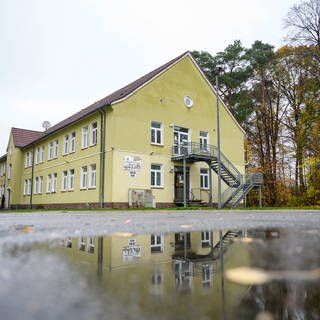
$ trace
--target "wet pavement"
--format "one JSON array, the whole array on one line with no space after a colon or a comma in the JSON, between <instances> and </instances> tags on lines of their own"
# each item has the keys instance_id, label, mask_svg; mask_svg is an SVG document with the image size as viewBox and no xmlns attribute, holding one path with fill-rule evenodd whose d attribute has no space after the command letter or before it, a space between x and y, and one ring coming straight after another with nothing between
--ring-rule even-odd
<instances>
[{"instance_id":1,"label":"wet pavement","mask_svg":"<svg viewBox=\"0 0 320 320\"><path fill-rule=\"evenodd\" d=\"M199 320L214 319L272 320L279 319L320 319L320 211L163 211L158 211L0 213L0 319L195 319Z\"/></svg>"}]
</instances>

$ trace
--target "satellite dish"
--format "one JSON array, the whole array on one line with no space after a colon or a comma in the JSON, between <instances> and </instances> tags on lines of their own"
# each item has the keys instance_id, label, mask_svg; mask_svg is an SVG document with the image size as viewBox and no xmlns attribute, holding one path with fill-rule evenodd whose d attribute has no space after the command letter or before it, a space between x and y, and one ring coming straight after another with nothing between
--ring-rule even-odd
<instances>
[{"instance_id":1,"label":"satellite dish","mask_svg":"<svg viewBox=\"0 0 320 320\"><path fill-rule=\"evenodd\" d=\"M49 129L51 125L49 121L45 121L42 123L42 127L46 130Z\"/></svg>"}]
</instances>

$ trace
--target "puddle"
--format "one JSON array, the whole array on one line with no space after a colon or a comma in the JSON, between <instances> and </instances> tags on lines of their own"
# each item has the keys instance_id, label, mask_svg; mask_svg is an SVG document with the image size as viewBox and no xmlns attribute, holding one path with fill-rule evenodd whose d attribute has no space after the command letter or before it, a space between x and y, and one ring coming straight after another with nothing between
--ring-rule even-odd
<instances>
[{"instance_id":1,"label":"puddle","mask_svg":"<svg viewBox=\"0 0 320 320\"><path fill-rule=\"evenodd\" d=\"M48 243L39 243L20 245L3 245L0 249L0 303L1 319L198 319L242 319L246 320L299 319L320 319L320 235L318 229L260 229L256 230L213 230L156 234L117 233L109 236L66 238ZM32 232L28 229L22 232Z\"/></svg>"}]
</instances>

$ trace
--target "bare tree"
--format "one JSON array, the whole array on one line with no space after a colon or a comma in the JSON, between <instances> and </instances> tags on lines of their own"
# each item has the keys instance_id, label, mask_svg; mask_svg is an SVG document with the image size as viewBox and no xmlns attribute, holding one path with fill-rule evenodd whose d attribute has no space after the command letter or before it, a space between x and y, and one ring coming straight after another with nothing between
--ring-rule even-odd
<instances>
[{"instance_id":1,"label":"bare tree","mask_svg":"<svg viewBox=\"0 0 320 320\"><path fill-rule=\"evenodd\" d=\"M288 13L284 21L284 27L289 30L286 40L293 43L308 45L314 45L320 47L320 0L309 0L293 6Z\"/></svg>"}]
</instances>

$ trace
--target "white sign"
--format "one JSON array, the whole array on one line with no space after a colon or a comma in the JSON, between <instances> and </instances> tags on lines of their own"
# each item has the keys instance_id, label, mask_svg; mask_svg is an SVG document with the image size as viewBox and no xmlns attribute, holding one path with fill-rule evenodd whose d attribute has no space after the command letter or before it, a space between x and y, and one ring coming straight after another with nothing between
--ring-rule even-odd
<instances>
[{"instance_id":1,"label":"white sign","mask_svg":"<svg viewBox=\"0 0 320 320\"><path fill-rule=\"evenodd\" d=\"M128 242L128 246L135 246L136 244L136 239L129 239Z\"/></svg>"},{"instance_id":2,"label":"white sign","mask_svg":"<svg viewBox=\"0 0 320 320\"><path fill-rule=\"evenodd\" d=\"M130 177L134 177L136 176L136 172L141 170L142 165L142 161L140 157L130 156L125 156L123 160L123 166L124 170L129 171L129 175Z\"/></svg>"},{"instance_id":3,"label":"white sign","mask_svg":"<svg viewBox=\"0 0 320 320\"><path fill-rule=\"evenodd\" d=\"M141 257L141 246L126 246L122 248L122 252L123 260L128 261L126 260L131 260L136 259Z\"/></svg>"}]
</instances>

